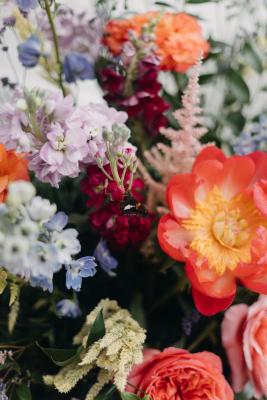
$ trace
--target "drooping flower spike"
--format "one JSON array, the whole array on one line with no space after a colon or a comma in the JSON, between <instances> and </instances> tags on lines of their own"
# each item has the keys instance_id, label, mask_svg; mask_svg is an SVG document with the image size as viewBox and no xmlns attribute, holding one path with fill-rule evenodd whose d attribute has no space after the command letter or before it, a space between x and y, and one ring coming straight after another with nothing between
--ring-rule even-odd
<instances>
[{"instance_id":1,"label":"drooping flower spike","mask_svg":"<svg viewBox=\"0 0 267 400\"><path fill-rule=\"evenodd\" d=\"M167 188L167 201L170 213L161 218L158 228L158 236L161 247L168 255L176 260L186 262L186 274L191 283L193 296L197 309L205 315L212 315L228 307L235 297L237 279L249 289L258 293L267 294L267 154L262 152L257 152L244 156L235 156L227 158L222 151L214 146L209 146L202 150L196 159L191 173L176 175L171 179Z\"/></svg>"}]
</instances>

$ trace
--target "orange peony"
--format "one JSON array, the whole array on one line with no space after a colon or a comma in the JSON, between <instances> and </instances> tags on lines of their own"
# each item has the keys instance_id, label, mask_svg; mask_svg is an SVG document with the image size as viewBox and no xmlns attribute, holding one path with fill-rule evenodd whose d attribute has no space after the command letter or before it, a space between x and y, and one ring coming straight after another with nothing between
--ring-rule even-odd
<instances>
[{"instance_id":1,"label":"orange peony","mask_svg":"<svg viewBox=\"0 0 267 400\"><path fill-rule=\"evenodd\" d=\"M127 390L142 395L146 394L153 400L223 400L234 400L233 392L222 374L222 366L220 358L214 354L209 352L203 352L191 354L188 351L176 348L167 348L163 352L153 349L148 349L144 351L144 362L134 367L128 378L129 384Z\"/></svg>"},{"instance_id":2,"label":"orange peony","mask_svg":"<svg viewBox=\"0 0 267 400\"><path fill-rule=\"evenodd\" d=\"M209 49L209 43L203 37L201 27L195 17L182 13L176 14L170 13L166 13L161 16L159 12L150 12L145 14L137 15L129 19L119 20L112 20L107 23L104 39L104 43L114 54L118 55L122 50L122 46L128 39L129 30L133 31L139 36L143 26L154 19L158 19L155 29L155 43L157 47L157 52L161 59L161 65L163 70L174 70L178 72L186 72L190 67L196 63L201 54L206 55Z\"/></svg>"},{"instance_id":3,"label":"orange peony","mask_svg":"<svg viewBox=\"0 0 267 400\"><path fill-rule=\"evenodd\" d=\"M0 143L0 202L3 202L5 199L9 182L20 180L29 180L28 168L27 167L28 163L22 154L18 154L11 150L7 151L4 146L4 145Z\"/></svg>"},{"instance_id":4,"label":"orange peony","mask_svg":"<svg viewBox=\"0 0 267 400\"><path fill-rule=\"evenodd\" d=\"M177 260L186 262L186 273L191 283L194 300L198 310L205 315L212 315L228 307L232 302L235 296L237 279L246 287L258 293L267 294L267 219L266 215L267 193L266 189L267 169L267 154L263 152L257 152L244 156L235 156L228 158L217 147L209 146L202 150L196 160L191 173L176 175L170 180L167 190L167 200L170 213L161 218L158 228L158 236L161 247L169 256Z\"/></svg>"}]
</instances>

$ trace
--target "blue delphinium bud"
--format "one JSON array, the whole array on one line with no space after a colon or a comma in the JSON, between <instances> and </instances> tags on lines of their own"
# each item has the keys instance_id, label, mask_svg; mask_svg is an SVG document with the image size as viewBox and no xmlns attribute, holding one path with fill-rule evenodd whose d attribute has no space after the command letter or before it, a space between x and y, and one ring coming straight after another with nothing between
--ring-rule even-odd
<instances>
[{"instance_id":1,"label":"blue delphinium bud","mask_svg":"<svg viewBox=\"0 0 267 400\"><path fill-rule=\"evenodd\" d=\"M41 44L37 36L33 35L32 35L24 42L18 46L18 51L19 59L23 66L27 68L32 68L36 66L38 64L39 58L41 55Z\"/></svg>"},{"instance_id":2,"label":"blue delphinium bud","mask_svg":"<svg viewBox=\"0 0 267 400\"><path fill-rule=\"evenodd\" d=\"M118 261L113 257L112 257L110 252L107 246L107 244L105 240L101 239L98 244L94 251L94 256L99 263L100 267L110 276L116 276L116 274L113 270L117 268L118 265Z\"/></svg>"},{"instance_id":3,"label":"blue delphinium bud","mask_svg":"<svg viewBox=\"0 0 267 400\"><path fill-rule=\"evenodd\" d=\"M73 301L72 301L68 299L63 299L56 304L56 311L58 316L61 317L76 318L81 315L81 311L79 305Z\"/></svg>"},{"instance_id":4,"label":"blue delphinium bud","mask_svg":"<svg viewBox=\"0 0 267 400\"><path fill-rule=\"evenodd\" d=\"M32 9L36 8L38 4L37 0L15 0L15 2L19 9L25 12L29 12Z\"/></svg>"},{"instance_id":5,"label":"blue delphinium bud","mask_svg":"<svg viewBox=\"0 0 267 400\"><path fill-rule=\"evenodd\" d=\"M94 79L95 77L94 67L93 64L88 58L81 54L76 52L71 53L67 54L64 60L63 66L63 70L65 78L68 83L76 82L77 79L83 80L90 79Z\"/></svg>"}]
</instances>

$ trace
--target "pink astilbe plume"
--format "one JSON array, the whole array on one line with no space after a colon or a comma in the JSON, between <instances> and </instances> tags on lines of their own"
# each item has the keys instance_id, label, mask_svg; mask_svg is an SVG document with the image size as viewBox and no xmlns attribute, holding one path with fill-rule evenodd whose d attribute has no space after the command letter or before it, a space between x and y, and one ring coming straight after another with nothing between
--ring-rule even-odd
<instances>
[{"instance_id":1,"label":"pink astilbe plume","mask_svg":"<svg viewBox=\"0 0 267 400\"><path fill-rule=\"evenodd\" d=\"M199 106L199 72L201 61L194 68L189 78L188 84L182 97L182 108L172 113L179 124L180 129L176 130L171 128L162 128L161 133L171 142L169 146L163 143L158 143L149 150L144 152L144 157L154 170L160 174L161 178L160 182L155 181L149 173L144 165L139 161L139 170L145 181L148 188L148 193L147 208L153 209L157 206L165 206L165 196L166 186L172 176L176 174L189 172L197 155L203 147L199 140L208 130L202 126L202 110ZM158 211L162 211L162 207L159 207Z\"/></svg>"}]
</instances>

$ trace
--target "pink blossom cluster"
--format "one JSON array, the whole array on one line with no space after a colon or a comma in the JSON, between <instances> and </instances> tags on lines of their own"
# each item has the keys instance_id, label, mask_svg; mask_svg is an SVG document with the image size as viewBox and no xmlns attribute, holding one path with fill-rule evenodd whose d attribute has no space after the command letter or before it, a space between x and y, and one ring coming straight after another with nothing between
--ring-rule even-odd
<instances>
[{"instance_id":1,"label":"pink blossom cluster","mask_svg":"<svg viewBox=\"0 0 267 400\"><path fill-rule=\"evenodd\" d=\"M95 164L100 157L104 165L107 161L105 156L106 146L103 137L103 131L112 129L114 123L123 124L127 118L127 113L119 112L103 104L90 104L83 106L75 107L71 96L63 97L60 92L42 92L36 91L24 93L17 91L9 103L5 104L0 110L0 140L7 148L27 153L29 160L29 167L42 182L48 182L57 188L63 176L77 177L82 167L89 164Z\"/></svg>"}]
</instances>

